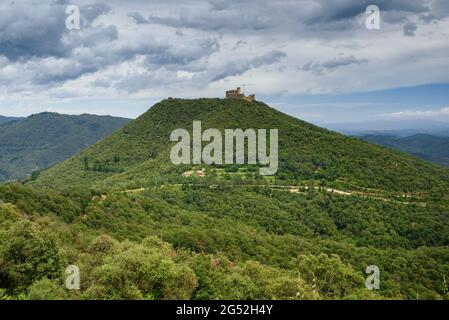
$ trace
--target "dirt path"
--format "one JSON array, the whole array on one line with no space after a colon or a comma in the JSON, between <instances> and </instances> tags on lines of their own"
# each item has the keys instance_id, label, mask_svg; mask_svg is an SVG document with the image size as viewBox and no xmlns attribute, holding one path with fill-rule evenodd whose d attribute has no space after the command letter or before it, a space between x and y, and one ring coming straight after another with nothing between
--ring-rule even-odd
<instances>
[{"instance_id":1,"label":"dirt path","mask_svg":"<svg viewBox=\"0 0 449 320\"><path fill-rule=\"evenodd\" d=\"M333 188L315 186L314 189L317 190L321 190L328 193L344 196L357 196L363 198L377 200L386 202L399 204L406 205L415 205L423 207L427 207L427 203L423 202L412 202L400 201L386 198L378 194L365 192L348 190L344 191ZM260 185L257 187L264 187L268 188L286 190L293 193L302 193L301 189L302 190L309 190L310 187L306 186L279 185L278 185ZM134 193L142 192L150 188L145 188L141 187L143 188L125 190L125 192ZM247 185L226 185L233 187L253 187L256 185L245 184ZM210 188L214 188L218 187L218 185L209 185ZM182 184L174 184L177 186L182 186ZM202 184L191 184L197 186Z\"/></svg>"}]
</instances>

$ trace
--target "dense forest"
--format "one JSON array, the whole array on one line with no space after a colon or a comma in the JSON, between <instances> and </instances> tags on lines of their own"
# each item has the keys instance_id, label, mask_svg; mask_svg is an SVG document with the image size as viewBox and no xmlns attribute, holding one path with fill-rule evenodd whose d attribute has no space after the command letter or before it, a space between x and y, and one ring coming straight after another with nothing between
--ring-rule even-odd
<instances>
[{"instance_id":1,"label":"dense forest","mask_svg":"<svg viewBox=\"0 0 449 320\"><path fill-rule=\"evenodd\" d=\"M48 168L67 159L83 149L93 144L128 123L130 119L116 117L91 115L86 114L80 115L68 115L48 112L44 112L24 118L0 118L0 181L22 180L30 178L32 174L36 174L41 170Z\"/></svg>"},{"instance_id":2,"label":"dense forest","mask_svg":"<svg viewBox=\"0 0 449 320\"><path fill-rule=\"evenodd\" d=\"M47 298L104 299L338 299L392 298L407 299L434 299L449 298L446 277L449 271L449 254L448 245L449 225L446 211L439 207L426 208L410 205L383 203L375 200L340 196L312 190L297 194L269 189L262 186L212 188L208 187L163 185L140 191L118 192L101 197L80 191L67 194L38 191L17 183L1 187L0 278L3 297L39 299ZM77 264L81 271L82 288L78 291L64 291L65 267L70 264ZM364 288L366 266L375 264L381 269L381 290L374 292Z\"/></svg>"},{"instance_id":3,"label":"dense forest","mask_svg":"<svg viewBox=\"0 0 449 320\"><path fill-rule=\"evenodd\" d=\"M153 106L148 112L115 133L60 164L43 172L26 182L0 185L0 298L5 299L449 299L449 229L448 208L449 170L425 162L405 154L319 128L283 114L259 102L251 103L239 100L203 99L192 100L168 99ZM205 128L279 128L279 173L273 177L259 177L257 165L204 166L206 177L181 177L184 171L192 169L190 165L175 166L168 160L170 132L175 128L191 128L192 120L201 120ZM80 268L81 290L67 290L64 285L67 265L76 265ZM366 269L370 265L377 265L381 273L380 289L371 291L365 287Z\"/></svg>"},{"instance_id":4,"label":"dense forest","mask_svg":"<svg viewBox=\"0 0 449 320\"><path fill-rule=\"evenodd\" d=\"M449 137L442 137L426 134L417 134L404 137L398 137L386 135L376 135L372 134L370 135L365 135L359 138L367 141L388 147L400 150L417 157L449 168Z\"/></svg>"}]
</instances>

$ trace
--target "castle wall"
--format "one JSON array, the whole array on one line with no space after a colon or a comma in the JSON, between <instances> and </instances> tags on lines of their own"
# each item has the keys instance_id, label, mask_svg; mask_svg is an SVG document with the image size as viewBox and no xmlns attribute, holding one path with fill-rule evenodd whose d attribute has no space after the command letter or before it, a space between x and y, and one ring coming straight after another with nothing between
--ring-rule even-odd
<instances>
[{"instance_id":1,"label":"castle wall","mask_svg":"<svg viewBox=\"0 0 449 320\"><path fill-rule=\"evenodd\" d=\"M226 91L226 98L236 98L245 100L250 102L255 100L255 96L254 94L247 96L244 95L239 87L235 90L230 90Z\"/></svg>"}]
</instances>

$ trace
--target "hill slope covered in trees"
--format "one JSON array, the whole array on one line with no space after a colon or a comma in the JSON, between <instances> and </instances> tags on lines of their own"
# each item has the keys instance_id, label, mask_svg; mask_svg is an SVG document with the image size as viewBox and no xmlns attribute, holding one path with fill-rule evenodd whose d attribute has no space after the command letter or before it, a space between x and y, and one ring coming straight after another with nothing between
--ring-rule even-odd
<instances>
[{"instance_id":1,"label":"hill slope covered in trees","mask_svg":"<svg viewBox=\"0 0 449 320\"><path fill-rule=\"evenodd\" d=\"M37 179L26 184L0 184L0 297L78 299L369 299L448 299L449 254L448 183L448 170L388 149L322 129L285 115L260 102L248 103L238 100L203 99L193 100L169 99L157 104L135 121L62 163L41 173ZM257 167L247 165L205 166L206 176L185 178L180 175L191 165L174 166L169 160L169 134L175 128L191 128L192 120L202 120L203 128L279 128L280 167L276 177L259 177ZM77 291L64 290L64 268L70 264L80 266L81 288ZM380 290L369 291L365 286L366 267L377 265L381 273Z\"/></svg>"},{"instance_id":2,"label":"hill slope covered in trees","mask_svg":"<svg viewBox=\"0 0 449 320\"><path fill-rule=\"evenodd\" d=\"M400 150L417 157L449 168L449 137L441 137L425 134L417 134L406 137L399 137L380 135L370 135L362 136L361 139L374 143L396 149Z\"/></svg>"},{"instance_id":3,"label":"hill slope covered in trees","mask_svg":"<svg viewBox=\"0 0 449 320\"><path fill-rule=\"evenodd\" d=\"M8 122L0 125L0 181L30 178L32 171L45 169L63 161L76 153L115 131L131 120L127 119L107 116L86 115L65 115L54 113L44 112L26 118Z\"/></svg>"},{"instance_id":4,"label":"hill slope covered in trees","mask_svg":"<svg viewBox=\"0 0 449 320\"><path fill-rule=\"evenodd\" d=\"M314 180L336 185L376 188L400 192L417 191L441 193L448 190L449 182L449 171L406 155L330 131L315 126L284 114L260 102L251 103L241 100L203 99L186 100L180 99L167 99L157 104L137 119L120 130L61 164L43 173L37 181L38 186L68 185L102 184L106 179L108 186L130 180L150 178L163 172L163 176L180 176L179 168L171 164L169 154L172 144L169 140L170 133L176 128L183 128L191 131L193 120L202 120L202 129L217 128L222 132L228 128L263 128L268 129L275 128L279 130L279 169L275 179L285 182L293 182Z\"/></svg>"},{"instance_id":5,"label":"hill slope covered in trees","mask_svg":"<svg viewBox=\"0 0 449 320\"><path fill-rule=\"evenodd\" d=\"M17 117L10 117L0 116L0 124L6 123L22 119L23 118Z\"/></svg>"}]
</instances>

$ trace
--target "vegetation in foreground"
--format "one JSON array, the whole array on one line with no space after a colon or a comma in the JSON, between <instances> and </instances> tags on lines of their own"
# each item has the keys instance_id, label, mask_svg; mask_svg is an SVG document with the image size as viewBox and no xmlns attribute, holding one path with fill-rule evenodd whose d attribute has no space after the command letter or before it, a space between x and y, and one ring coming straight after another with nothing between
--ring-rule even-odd
<instances>
[{"instance_id":1,"label":"vegetation in foreground","mask_svg":"<svg viewBox=\"0 0 449 320\"><path fill-rule=\"evenodd\" d=\"M449 299L446 280L449 273L449 261L447 212L440 207L426 208L330 194L313 190L299 194L256 187L222 188L165 185L136 192L114 192L100 197L81 192L63 195L47 191L39 191L17 184L1 186L0 263L0 281L3 298L44 299L386 299ZM81 291L64 289L65 268L71 264L79 265L81 275ZM366 266L375 264L381 269L381 287L378 292L365 289Z\"/></svg>"}]
</instances>

